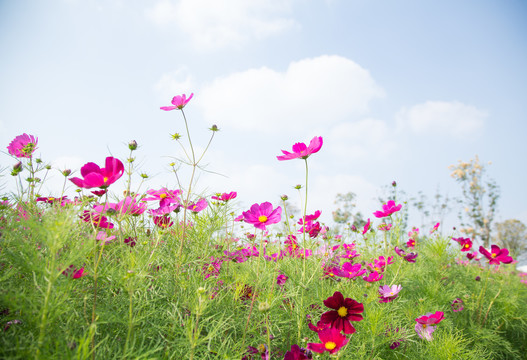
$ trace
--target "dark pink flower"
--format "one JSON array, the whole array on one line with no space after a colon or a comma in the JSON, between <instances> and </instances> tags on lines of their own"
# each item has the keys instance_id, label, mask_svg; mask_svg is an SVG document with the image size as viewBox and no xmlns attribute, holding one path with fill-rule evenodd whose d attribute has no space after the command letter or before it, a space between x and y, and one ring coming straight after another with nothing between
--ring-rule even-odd
<instances>
[{"instance_id":1,"label":"dark pink flower","mask_svg":"<svg viewBox=\"0 0 527 360\"><path fill-rule=\"evenodd\" d=\"M430 232L430 234L431 234L437 231L439 226L440 226L440 225L439 221L438 223L436 223Z\"/></svg>"},{"instance_id":2,"label":"dark pink flower","mask_svg":"<svg viewBox=\"0 0 527 360\"><path fill-rule=\"evenodd\" d=\"M299 346L295 344L291 346L291 350L287 351L285 355L283 360L308 360L312 358L308 355L310 355L308 350L299 347Z\"/></svg>"},{"instance_id":3,"label":"dark pink flower","mask_svg":"<svg viewBox=\"0 0 527 360\"><path fill-rule=\"evenodd\" d=\"M331 324L331 327L335 329L339 332L342 331L346 334L352 334L357 330L352 326L351 321L360 321L364 318L360 313L364 312L364 307L362 303L359 303L353 299L349 298L344 298L340 292L337 291L323 302L325 306L334 310L323 313L321 317L321 322Z\"/></svg>"},{"instance_id":4,"label":"dark pink flower","mask_svg":"<svg viewBox=\"0 0 527 360\"><path fill-rule=\"evenodd\" d=\"M368 282L375 282L380 281L383 277L384 274L380 273L376 272L378 271L373 271L367 276L363 277L363 281L364 280Z\"/></svg>"},{"instance_id":5,"label":"dark pink flower","mask_svg":"<svg viewBox=\"0 0 527 360\"><path fill-rule=\"evenodd\" d=\"M124 165L120 160L112 157L106 157L105 168L100 168L97 164L90 162L84 165L81 169L81 174L84 179L82 179L75 177L69 179L79 187L89 189L89 188L98 187L102 189L106 188L120 178L124 172Z\"/></svg>"},{"instance_id":6,"label":"dark pink flower","mask_svg":"<svg viewBox=\"0 0 527 360\"><path fill-rule=\"evenodd\" d=\"M67 269L62 272L62 274L66 276L71 277L74 279L77 279L87 275L84 271L84 267L79 268L81 269L77 269L72 265L70 265Z\"/></svg>"},{"instance_id":7,"label":"dark pink flower","mask_svg":"<svg viewBox=\"0 0 527 360\"><path fill-rule=\"evenodd\" d=\"M282 289L288 279L288 277L284 274L279 274L277 277L277 285L279 285Z\"/></svg>"},{"instance_id":8,"label":"dark pink flower","mask_svg":"<svg viewBox=\"0 0 527 360\"><path fill-rule=\"evenodd\" d=\"M169 216L165 215L163 216L153 216L153 218L154 224L164 229L173 226L173 222Z\"/></svg>"},{"instance_id":9,"label":"dark pink flower","mask_svg":"<svg viewBox=\"0 0 527 360\"><path fill-rule=\"evenodd\" d=\"M90 211L85 210L81 216L80 214L80 217L83 221L87 222L91 222L95 227L112 229L114 226L114 224L107 221L109 220L104 216L94 213L88 212Z\"/></svg>"},{"instance_id":10,"label":"dark pink flower","mask_svg":"<svg viewBox=\"0 0 527 360\"><path fill-rule=\"evenodd\" d=\"M317 324L318 325L313 325L310 320L308 326L310 330L311 330L318 333L320 331L331 327L331 323L325 323L321 320L319 320Z\"/></svg>"},{"instance_id":11,"label":"dark pink flower","mask_svg":"<svg viewBox=\"0 0 527 360\"><path fill-rule=\"evenodd\" d=\"M160 107L160 109L165 111L169 111L177 109L182 110L186 105L192 98L193 97L193 93L191 93L191 94L188 99L187 99L185 94L174 96L171 102L173 106Z\"/></svg>"},{"instance_id":12,"label":"dark pink flower","mask_svg":"<svg viewBox=\"0 0 527 360\"><path fill-rule=\"evenodd\" d=\"M457 238L452 238L452 240L458 242L461 246L461 251L463 252L467 252L471 250L473 244L470 238L464 238L461 237Z\"/></svg>"},{"instance_id":13,"label":"dark pink flower","mask_svg":"<svg viewBox=\"0 0 527 360\"><path fill-rule=\"evenodd\" d=\"M216 196L212 196L212 199L219 201L227 202L228 201L237 197L237 193L235 192L232 192L228 193L219 194Z\"/></svg>"},{"instance_id":14,"label":"dark pink flower","mask_svg":"<svg viewBox=\"0 0 527 360\"><path fill-rule=\"evenodd\" d=\"M319 136L313 138L307 147L304 143L297 143L293 145L292 149L293 153L283 150L281 150L284 155L280 156L277 156L277 159L281 161L300 158L301 159L307 159L310 155L319 151L323 144L323 139Z\"/></svg>"},{"instance_id":15,"label":"dark pink flower","mask_svg":"<svg viewBox=\"0 0 527 360\"><path fill-rule=\"evenodd\" d=\"M320 216L321 215L321 211L320 210L316 210L314 214L305 216L305 220L306 222L311 221L317 220ZM304 219L302 218L300 218L298 222L299 225L301 225L304 223Z\"/></svg>"},{"instance_id":16,"label":"dark pink flower","mask_svg":"<svg viewBox=\"0 0 527 360\"><path fill-rule=\"evenodd\" d=\"M361 263L353 264L350 262L346 262L342 264L341 268L337 267L334 267L332 271L334 275L340 277L344 277L352 279L361 276L367 272L367 271L364 267L363 269Z\"/></svg>"},{"instance_id":17,"label":"dark pink flower","mask_svg":"<svg viewBox=\"0 0 527 360\"><path fill-rule=\"evenodd\" d=\"M204 279L206 279L212 276L214 277L218 277L219 276L219 272L221 268L222 262L220 259L215 260L212 256L211 259L209 263L204 265L203 268L203 272L205 276Z\"/></svg>"},{"instance_id":18,"label":"dark pink flower","mask_svg":"<svg viewBox=\"0 0 527 360\"><path fill-rule=\"evenodd\" d=\"M428 313L416 319L415 330L420 338L430 341L433 339L432 334L436 329L435 325L441 322L444 318L444 313L439 311L434 314Z\"/></svg>"},{"instance_id":19,"label":"dark pink flower","mask_svg":"<svg viewBox=\"0 0 527 360\"><path fill-rule=\"evenodd\" d=\"M318 334L321 343L307 343L307 349L319 353L329 352L330 354L334 354L347 344L349 340L336 328L330 328L321 330Z\"/></svg>"},{"instance_id":20,"label":"dark pink flower","mask_svg":"<svg viewBox=\"0 0 527 360\"><path fill-rule=\"evenodd\" d=\"M274 224L280 222L282 209L279 205L275 210L270 202L265 202L261 204L253 204L249 211L243 212L244 221L248 223L253 224L257 229L265 230L267 225Z\"/></svg>"},{"instance_id":21,"label":"dark pink flower","mask_svg":"<svg viewBox=\"0 0 527 360\"><path fill-rule=\"evenodd\" d=\"M8 153L18 158L31 158L33 152L37 149L38 139L32 135L24 134L16 136L7 147Z\"/></svg>"},{"instance_id":22,"label":"dark pink flower","mask_svg":"<svg viewBox=\"0 0 527 360\"><path fill-rule=\"evenodd\" d=\"M132 248L136 246L137 237L128 237L124 239L124 243Z\"/></svg>"},{"instance_id":23,"label":"dark pink flower","mask_svg":"<svg viewBox=\"0 0 527 360\"><path fill-rule=\"evenodd\" d=\"M194 213L197 213L203 210L208 206L208 202L204 199L200 199L198 202L189 204L186 208Z\"/></svg>"},{"instance_id":24,"label":"dark pink flower","mask_svg":"<svg viewBox=\"0 0 527 360\"><path fill-rule=\"evenodd\" d=\"M407 243L406 244L407 247L413 249L414 249L416 243L414 239L409 239Z\"/></svg>"},{"instance_id":25,"label":"dark pink flower","mask_svg":"<svg viewBox=\"0 0 527 360\"><path fill-rule=\"evenodd\" d=\"M165 188L161 188L160 190L155 190L151 189L146 192L151 197L146 197L142 200L147 201L152 201L159 200L159 207L163 207L167 206L171 204L175 204L179 205L180 201L179 194L182 192L179 190L169 190Z\"/></svg>"},{"instance_id":26,"label":"dark pink flower","mask_svg":"<svg viewBox=\"0 0 527 360\"><path fill-rule=\"evenodd\" d=\"M396 245L394 249L399 256L405 258L403 259L409 262L414 263L417 261L415 260L418 256L418 253L414 253L412 252L407 254L404 250L399 248Z\"/></svg>"},{"instance_id":27,"label":"dark pink flower","mask_svg":"<svg viewBox=\"0 0 527 360\"><path fill-rule=\"evenodd\" d=\"M508 264L513 262L513 258L507 254L509 254L508 249L504 248L500 249L497 245L491 245L491 252L487 251L483 246L480 245L479 252L486 257L489 261L489 265L499 265L502 263Z\"/></svg>"},{"instance_id":28,"label":"dark pink flower","mask_svg":"<svg viewBox=\"0 0 527 360\"><path fill-rule=\"evenodd\" d=\"M362 233L364 236L369 229L370 229L371 225L370 219L368 217L368 219L365 225L364 224L364 229L363 229Z\"/></svg>"},{"instance_id":29,"label":"dark pink flower","mask_svg":"<svg viewBox=\"0 0 527 360\"><path fill-rule=\"evenodd\" d=\"M130 214L129 215L137 216L145 212L147 207L146 203L142 201L137 202L137 197L133 197L133 198L129 196L117 203L108 203L105 205L96 205L94 208L95 211L99 213L108 212L110 209L122 215Z\"/></svg>"},{"instance_id":30,"label":"dark pink flower","mask_svg":"<svg viewBox=\"0 0 527 360\"><path fill-rule=\"evenodd\" d=\"M474 260L478 261L480 260L476 258L477 255L477 251L473 251L475 252L470 252L466 254L466 256L469 260L476 259Z\"/></svg>"},{"instance_id":31,"label":"dark pink flower","mask_svg":"<svg viewBox=\"0 0 527 360\"><path fill-rule=\"evenodd\" d=\"M386 204L382 205L383 210L374 212L373 215L379 218L390 216L392 214L401 210L402 206L402 204L397 205L396 206L394 201L393 200L389 200Z\"/></svg>"}]
</instances>

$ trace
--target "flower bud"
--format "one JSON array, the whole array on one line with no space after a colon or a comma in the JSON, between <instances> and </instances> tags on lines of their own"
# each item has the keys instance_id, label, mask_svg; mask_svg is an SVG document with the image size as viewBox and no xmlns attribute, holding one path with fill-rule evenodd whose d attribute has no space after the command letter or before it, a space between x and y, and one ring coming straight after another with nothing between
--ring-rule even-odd
<instances>
[{"instance_id":1,"label":"flower bud","mask_svg":"<svg viewBox=\"0 0 527 360\"><path fill-rule=\"evenodd\" d=\"M396 187L397 185L396 181L393 181L392 184L393 187Z\"/></svg>"},{"instance_id":2,"label":"flower bud","mask_svg":"<svg viewBox=\"0 0 527 360\"><path fill-rule=\"evenodd\" d=\"M287 201L288 200L288 196L284 194L284 195L281 196L281 200L283 201Z\"/></svg>"},{"instance_id":3,"label":"flower bud","mask_svg":"<svg viewBox=\"0 0 527 360\"><path fill-rule=\"evenodd\" d=\"M260 302L258 306L258 310L261 312L268 312L270 308L270 306L265 300L264 302Z\"/></svg>"},{"instance_id":4,"label":"flower bud","mask_svg":"<svg viewBox=\"0 0 527 360\"><path fill-rule=\"evenodd\" d=\"M21 171L22 167L22 163L19 161L13 166L13 170L16 171Z\"/></svg>"},{"instance_id":5,"label":"flower bud","mask_svg":"<svg viewBox=\"0 0 527 360\"><path fill-rule=\"evenodd\" d=\"M133 140L129 142L128 146L131 151L132 151L136 150L138 145L136 141L134 140Z\"/></svg>"},{"instance_id":6,"label":"flower bud","mask_svg":"<svg viewBox=\"0 0 527 360\"><path fill-rule=\"evenodd\" d=\"M219 127L218 129L217 125L214 124L209 130L213 131L214 132L215 132L219 131Z\"/></svg>"},{"instance_id":7,"label":"flower bud","mask_svg":"<svg viewBox=\"0 0 527 360\"><path fill-rule=\"evenodd\" d=\"M302 185L298 184L293 187L296 189L301 189L302 187Z\"/></svg>"},{"instance_id":8,"label":"flower bud","mask_svg":"<svg viewBox=\"0 0 527 360\"><path fill-rule=\"evenodd\" d=\"M63 176L67 177L68 176L71 174L71 170L70 169L66 169L62 171Z\"/></svg>"}]
</instances>

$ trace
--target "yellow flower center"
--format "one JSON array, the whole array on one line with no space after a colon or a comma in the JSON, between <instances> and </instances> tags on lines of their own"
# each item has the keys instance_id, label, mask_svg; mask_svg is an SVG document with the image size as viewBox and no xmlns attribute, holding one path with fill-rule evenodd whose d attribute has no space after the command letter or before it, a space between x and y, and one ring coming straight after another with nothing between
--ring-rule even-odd
<instances>
[{"instance_id":1,"label":"yellow flower center","mask_svg":"<svg viewBox=\"0 0 527 360\"><path fill-rule=\"evenodd\" d=\"M263 215L261 215L260 217L259 215L258 221L262 223L266 222L268 220L267 216Z\"/></svg>"},{"instance_id":2,"label":"yellow flower center","mask_svg":"<svg viewBox=\"0 0 527 360\"><path fill-rule=\"evenodd\" d=\"M158 196L162 199L163 199L167 197L167 194L164 193Z\"/></svg>"},{"instance_id":3,"label":"yellow flower center","mask_svg":"<svg viewBox=\"0 0 527 360\"><path fill-rule=\"evenodd\" d=\"M104 177L103 180L104 184L105 183L108 181L108 177Z\"/></svg>"},{"instance_id":4,"label":"yellow flower center","mask_svg":"<svg viewBox=\"0 0 527 360\"><path fill-rule=\"evenodd\" d=\"M340 317L345 317L348 313L347 308L343 306L339 308L337 312Z\"/></svg>"},{"instance_id":5,"label":"yellow flower center","mask_svg":"<svg viewBox=\"0 0 527 360\"><path fill-rule=\"evenodd\" d=\"M216 269L212 266L210 266L207 268L208 272L212 272Z\"/></svg>"},{"instance_id":6,"label":"yellow flower center","mask_svg":"<svg viewBox=\"0 0 527 360\"><path fill-rule=\"evenodd\" d=\"M465 244L464 246L465 248L469 248L471 246L469 244Z\"/></svg>"},{"instance_id":7,"label":"yellow flower center","mask_svg":"<svg viewBox=\"0 0 527 360\"><path fill-rule=\"evenodd\" d=\"M490 256L493 258L494 258L498 255L495 253L494 253Z\"/></svg>"},{"instance_id":8,"label":"yellow flower center","mask_svg":"<svg viewBox=\"0 0 527 360\"><path fill-rule=\"evenodd\" d=\"M325 343L325 347L327 350L331 350L335 349L336 345L336 343L331 341Z\"/></svg>"},{"instance_id":9,"label":"yellow flower center","mask_svg":"<svg viewBox=\"0 0 527 360\"><path fill-rule=\"evenodd\" d=\"M425 328L427 327L427 324L422 324L422 327Z\"/></svg>"}]
</instances>

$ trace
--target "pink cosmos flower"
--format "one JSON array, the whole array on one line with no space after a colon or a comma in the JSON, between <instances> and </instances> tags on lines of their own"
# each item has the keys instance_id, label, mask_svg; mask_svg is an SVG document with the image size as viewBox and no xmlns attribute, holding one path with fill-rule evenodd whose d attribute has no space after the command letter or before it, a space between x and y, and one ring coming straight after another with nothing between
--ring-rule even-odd
<instances>
[{"instance_id":1,"label":"pink cosmos flower","mask_svg":"<svg viewBox=\"0 0 527 360\"><path fill-rule=\"evenodd\" d=\"M317 220L320 216L321 215L321 211L320 210L316 210L314 214L305 216L305 220L306 222L311 221ZM298 222L299 225L302 225L304 222L303 218L300 218Z\"/></svg>"},{"instance_id":2,"label":"pink cosmos flower","mask_svg":"<svg viewBox=\"0 0 527 360\"><path fill-rule=\"evenodd\" d=\"M299 233L307 232L311 238L314 238L318 236L322 229L319 222L307 221L306 220L306 224L299 229L298 232Z\"/></svg>"},{"instance_id":3,"label":"pink cosmos flower","mask_svg":"<svg viewBox=\"0 0 527 360\"><path fill-rule=\"evenodd\" d=\"M99 231L97 235L96 234L96 239L102 242L99 244L103 245L102 244L106 245L111 243L116 237L117 236L108 236L106 232L104 231Z\"/></svg>"},{"instance_id":4,"label":"pink cosmos flower","mask_svg":"<svg viewBox=\"0 0 527 360\"><path fill-rule=\"evenodd\" d=\"M192 92L190 96L188 99L187 99L185 94L174 96L171 102L173 106L160 107L160 109L165 111L169 111L177 109L182 110L186 105L192 98L194 94Z\"/></svg>"},{"instance_id":5,"label":"pink cosmos flower","mask_svg":"<svg viewBox=\"0 0 527 360\"><path fill-rule=\"evenodd\" d=\"M413 250L415 246L416 243L414 239L409 239L407 243L406 244L407 247L412 249Z\"/></svg>"},{"instance_id":6,"label":"pink cosmos flower","mask_svg":"<svg viewBox=\"0 0 527 360\"><path fill-rule=\"evenodd\" d=\"M16 136L7 147L8 153L18 158L31 158L34 151L37 149L38 139L32 135L24 134Z\"/></svg>"},{"instance_id":7,"label":"pink cosmos flower","mask_svg":"<svg viewBox=\"0 0 527 360\"><path fill-rule=\"evenodd\" d=\"M215 261L214 257L211 257L210 262L210 263L204 265L203 268L203 272L205 275L204 279L206 279L212 276L214 277L218 277L219 276L220 268L221 270L222 260L220 259L216 259Z\"/></svg>"},{"instance_id":8,"label":"pink cosmos flower","mask_svg":"<svg viewBox=\"0 0 527 360\"><path fill-rule=\"evenodd\" d=\"M477 251L473 251L475 252L470 252L466 254L467 259L471 260L474 259L477 261L480 261L478 260L480 259L476 258L477 254Z\"/></svg>"},{"instance_id":9,"label":"pink cosmos flower","mask_svg":"<svg viewBox=\"0 0 527 360\"><path fill-rule=\"evenodd\" d=\"M390 257L386 260L384 256L379 256L379 258L375 259L373 264L369 263L368 266L372 271L383 272L384 272L387 265L393 263L393 256Z\"/></svg>"},{"instance_id":10,"label":"pink cosmos flower","mask_svg":"<svg viewBox=\"0 0 527 360\"><path fill-rule=\"evenodd\" d=\"M361 276L367 272L367 271L364 267L363 269L361 263L353 264L350 262L346 262L342 264L341 268L337 267L334 267L332 271L334 275L340 277L344 277L352 279Z\"/></svg>"},{"instance_id":11,"label":"pink cosmos flower","mask_svg":"<svg viewBox=\"0 0 527 360\"><path fill-rule=\"evenodd\" d=\"M390 302L394 300L394 299L398 297L398 294L402 288L402 286L400 285L394 285L390 287L389 285L379 286L379 294L380 294L379 298L379 302L384 303Z\"/></svg>"},{"instance_id":12,"label":"pink cosmos flower","mask_svg":"<svg viewBox=\"0 0 527 360\"><path fill-rule=\"evenodd\" d=\"M212 196L212 199L219 201L227 202L228 201L237 197L237 192L232 192L228 193L219 194L216 196Z\"/></svg>"},{"instance_id":13,"label":"pink cosmos flower","mask_svg":"<svg viewBox=\"0 0 527 360\"><path fill-rule=\"evenodd\" d=\"M120 160L112 157L106 157L105 168L100 168L97 164L90 162L84 165L81 169L81 174L84 179L82 179L75 177L68 179L79 187L88 189L90 188L97 187L104 189L118 180L124 174L124 165Z\"/></svg>"},{"instance_id":14,"label":"pink cosmos flower","mask_svg":"<svg viewBox=\"0 0 527 360\"><path fill-rule=\"evenodd\" d=\"M383 277L384 274L380 273L376 272L378 271L373 271L367 276L363 277L363 281L364 280L368 282L375 282L380 281Z\"/></svg>"},{"instance_id":15,"label":"pink cosmos flower","mask_svg":"<svg viewBox=\"0 0 527 360\"><path fill-rule=\"evenodd\" d=\"M402 207L402 204L395 205L395 203L393 200L389 200L386 204L382 205L383 210L374 212L373 215L377 217L377 218L381 218L389 216L394 213L400 211Z\"/></svg>"},{"instance_id":16,"label":"pink cosmos flower","mask_svg":"<svg viewBox=\"0 0 527 360\"><path fill-rule=\"evenodd\" d=\"M295 236L293 235L288 235L286 241L285 239L284 244L287 246L285 250L290 257L300 258L307 257L312 255L312 250L308 249L304 249L299 246Z\"/></svg>"},{"instance_id":17,"label":"pink cosmos flower","mask_svg":"<svg viewBox=\"0 0 527 360\"><path fill-rule=\"evenodd\" d=\"M308 326L310 330L311 330L318 333L320 331L331 327L331 324L329 323L325 323L321 320L319 320L317 324L318 325L313 325L310 320Z\"/></svg>"},{"instance_id":18,"label":"pink cosmos flower","mask_svg":"<svg viewBox=\"0 0 527 360\"><path fill-rule=\"evenodd\" d=\"M152 201L159 200L159 206L162 207L167 206L171 204L180 204L180 199L179 194L182 192L179 190L169 190L165 188L161 188L160 190L155 190L151 189L146 192L151 197L146 197L142 200L147 201Z\"/></svg>"},{"instance_id":19,"label":"pink cosmos flower","mask_svg":"<svg viewBox=\"0 0 527 360\"><path fill-rule=\"evenodd\" d=\"M482 246L479 247L479 252L486 257L489 261L489 265L499 265L502 263L508 264L513 262L513 258L507 254L509 254L508 249L504 248L500 249L497 245L491 245L491 253Z\"/></svg>"},{"instance_id":20,"label":"pink cosmos flower","mask_svg":"<svg viewBox=\"0 0 527 360\"><path fill-rule=\"evenodd\" d=\"M87 222L91 222L95 227L102 228L112 229L114 227L114 223L108 222L108 219L104 216L94 213L85 210L81 216L80 214L80 218L84 221Z\"/></svg>"},{"instance_id":21,"label":"pink cosmos flower","mask_svg":"<svg viewBox=\"0 0 527 360\"><path fill-rule=\"evenodd\" d=\"M436 223L430 232L430 234L431 234L437 231L439 226L440 226L440 225L439 221L438 223Z\"/></svg>"},{"instance_id":22,"label":"pink cosmos flower","mask_svg":"<svg viewBox=\"0 0 527 360\"><path fill-rule=\"evenodd\" d=\"M272 204L269 202L265 202L261 204L253 204L249 211L243 212L244 221L248 223L252 224L257 228L262 230L266 230L266 226L280 222L281 216L282 208L279 206L273 210Z\"/></svg>"},{"instance_id":23,"label":"pink cosmos flower","mask_svg":"<svg viewBox=\"0 0 527 360\"><path fill-rule=\"evenodd\" d=\"M153 216L153 220L154 224L164 229L173 226L174 223L173 222L169 216L165 215L166 216Z\"/></svg>"},{"instance_id":24,"label":"pink cosmos flower","mask_svg":"<svg viewBox=\"0 0 527 360\"><path fill-rule=\"evenodd\" d=\"M453 311L456 312L462 311L464 309L463 304L463 303L462 299L458 298L457 298L452 302L451 306Z\"/></svg>"},{"instance_id":25,"label":"pink cosmos flower","mask_svg":"<svg viewBox=\"0 0 527 360\"><path fill-rule=\"evenodd\" d=\"M313 138L307 147L304 143L297 143L293 145L292 149L293 153L283 150L281 150L284 155L276 157L280 161L295 159L299 158L302 159L307 159L310 155L319 151L323 144L323 139L319 136Z\"/></svg>"},{"instance_id":26,"label":"pink cosmos flower","mask_svg":"<svg viewBox=\"0 0 527 360\"><path fill-rule=\"evenodd\" d=\"M105 205L97 205L93 208L96 212L101 213L106 212L111 209L116 212L122 215L128 214L130 215L137 216L145 212L147 207L146 203L142 201L137 202L137 197L131 197L127 196L126 198L117 203L108 203Z\"/></svg>"},{"instance_id":27,"label":"pink cosmos flower","mask_svg":"<svg viewBox=\"0 0 527 360\"><path fill-rule=\"evenodd\" d=\"M399 248L396 245L394 249L399 256L405 258L403 259L409 262L414 263L417 261L415 260L418 256L418 253L414 253L412 252L407 254L404 250Z\"/></svg>"},{"instance_id":28,"label":"pink cosmos flower","mask_svg":"<svg viewBox=\"0 0 527 360\"><path fill-rule=\"evenodd\" d=\"M435 325L442 321L444 318L443 312L438 311L434 314L429 313L416 319L415 330L420 338L430 341L433 339L432 334L436 329Z\"/></svg>"},{"instance_id":29,"label":"pink cosmos flower","mask_svg":"<svg viewBox=\"0 0 527 360\"><path fill-rule=\"evenodd\" d=\"M452 238L452 240L458 242L461 246L461 251L463 252L467 252L471 250L473 244L470 238L464 238L461 237L457 238Z\"/></svg>"},{"instance_id":30,"label":"pink cosmos flower","mask_svg":"<svg viewBox=\"0 0 527 360\"><path fill-rule=\"evenodd\" d=\"M362 233L364 236L369 229L370 229L371 225L371 224L369 217L366 223L362 232Z\"/></svg>"},{"instance_id":31,"label":"pink cosmos flower","mask_svg":"<svg viewBox=\"0 0 527 360\"><path fill-rule=\"evenodd\" d=\"M346 334L352 334L357 330L352 326L351 321L360 321L364 318L360 313L364 312L364 307L362 303L359 303L353 299L349 298L344 298L340 292L337 291L323 302L325 306L334 310L323 313L321 317L321 322L331 324L331 327L338 331L342 331Z\"/></svg>"},{"instance_id":32,"label":"pink cosmos flower","mask_svg":"<svg viewBox=\"0 0 527 360\"><path fill-rule=\"evenodd\" d=\"M307 349L319 353L323 353L327 351L331 354L335 353L348 343L349 340L345 337L347 336L341 334L340 330L333 328L329 328L327 329L321 330L318 334L321 343L307 343Z\"/></svg>"},{"instance_id":33,"label":"pink cosmos flower","mask_svg":"<svg viewBox=\"0 0 527 360\"><path fill-rule=\"evenodd\" d=\"M62 272L62 274L66 276L71 277L74 279L77 279L87 275L84 271L84 267L79 268L81 269L77 269L72 265L70 265L67 269Z\"/></svg>"},{"instance_id":34,"label":"pink cosmos flower","mask_svg":"<svg viewBox=\"0 0 527 360\"><path fill-rule=\"evenodd\" d=\"M204 199L200 199L198 202L189 204L186 208L194 213L197 213L203 210L208 206L208 202Z\"/></svg>"},{"instance_id":35,"label":"pink cosmos flower","mask_svg":"<svg viewBox=\"0 0 527 360\"><path fill-rule=\"evenodd\" d=\"M309 351L305 349L299 347L299 346L295 344L291 346L291 350L287 351L285 355L283 360L309 360L311 357Z\"/></svg>"}]
</instances>

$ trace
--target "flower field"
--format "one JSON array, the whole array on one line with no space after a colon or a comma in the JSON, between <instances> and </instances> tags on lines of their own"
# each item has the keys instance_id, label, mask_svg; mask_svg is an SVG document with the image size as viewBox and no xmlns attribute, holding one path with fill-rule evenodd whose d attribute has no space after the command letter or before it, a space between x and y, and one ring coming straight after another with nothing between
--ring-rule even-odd
<instances>
[{"instance_id":1,"label":"flower field","mask_svg":"<svg viewBox=\"0 0 527 360\"><path fill-rule=\"evenodd\" d=\"M477 246L475 239L465 238L454 231L441 236L438 224L430 229L403 228L400 213L403 206L394 198L374 209L364 227L349 227L339 234L318 221L323 209L308 214L309 186L308 165L323 148L323 137L316 136L307 143L297 143L277 157L277 161L304 161L305 179L301 217L288 215L285 196L241 209L236 206L236 190L205 195L198 193L195 174L218 128L211 127L211 140L201 155L195 152L188 126L184 140L178 133L171 136L186 149L184 163L192 170L189 180L175 176L174 186L155 186L139 192L140 184L133 184L135 141L129 143L129 159L107 157L103 163L88 162L75 177L71 170L63 170L64 182L76 185L77 194L40 194L42 181L38 176L50 169L36 154L38 137L22 133L6 147L15 162L11 174L16 179L18 194L5 194L0 206L0 358L9 359L323 359L525 359L527 349L527 274L515 272L513 259L506 248ZM194 95L174 97L171 105L160 110L180 112L186 125L185 109ZM127 184L124 194L112 193L112 186L119 181Z\"/></svg>"}]
</instances>

